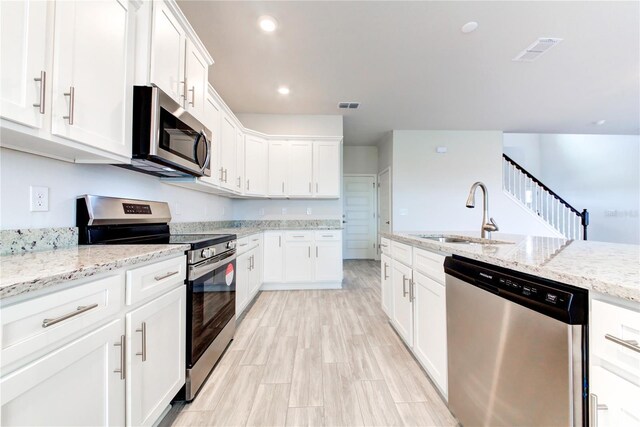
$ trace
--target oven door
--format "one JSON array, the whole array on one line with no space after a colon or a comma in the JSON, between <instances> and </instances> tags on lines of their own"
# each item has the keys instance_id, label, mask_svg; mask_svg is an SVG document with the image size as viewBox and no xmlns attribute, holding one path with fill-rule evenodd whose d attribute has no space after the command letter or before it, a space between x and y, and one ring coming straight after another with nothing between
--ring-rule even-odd
<instances>
[{"instance_id":1,"label":"oven door","mask_svg":"<svg viewBox=\"0 0 640 427\"><path fill-rule=\"evenodd\" d=\"M153 87L153 92L156 96L155 103L155 110L152 116L152 127L155 131L150 154L166 162L174 165L178 168L200 176L210 176L211 139L209 133L201 123L157 87Z\"/></svg>"},{"instance_id":2,"label":"oven door","mask_svg":"<svg viewBox=\"0 0 640 427\"><path fill-rule=\"evenodd\" d=\"M235 300L236 268L235 253L213 258L190 267L187 283L187 317L186 354L187 368L192 368L193 366L216 338L227 324L235 319Z\"/></svg>"}]
</instances>

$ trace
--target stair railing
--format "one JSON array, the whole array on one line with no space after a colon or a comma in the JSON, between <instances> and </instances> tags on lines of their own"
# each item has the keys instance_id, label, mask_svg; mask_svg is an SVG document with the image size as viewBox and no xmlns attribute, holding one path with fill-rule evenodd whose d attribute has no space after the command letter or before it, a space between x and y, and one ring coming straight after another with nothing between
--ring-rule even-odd
<instances>
[{"instance_id":1,"label":"stair railing","mask_svg":"<svg viewBox=\"0 0 640 427\"><path fill-rule=\"evenodd\" d=\"M589 224L589 213L586 208L580 212L507 155L503 153L503 189L530 210L538 215L552 227L568 239L577 240L587 240L587 228Z\"/></svg>"}]
</instances>

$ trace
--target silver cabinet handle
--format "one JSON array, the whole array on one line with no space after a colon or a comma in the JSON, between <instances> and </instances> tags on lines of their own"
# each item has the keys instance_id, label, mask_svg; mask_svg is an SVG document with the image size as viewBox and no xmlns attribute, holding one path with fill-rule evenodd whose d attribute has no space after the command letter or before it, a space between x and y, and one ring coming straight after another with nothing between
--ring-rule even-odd
<instances>
[{"instance_id":1,"label":"silver cabinet handle","mask_svg":"<svg viewBox=\"0 0 640 427\"><path fill-rule=\"evenodd\" d=\"M222 182L223 182L224 178L224 169L222 166L220 169L220 176L219 181Z\"/></svg>"},{"instance_id":2,"label":"silver cabinet handle","mask_svg":"<svg viewBox=\"0 0 640 427\"><path fill-rule=\"evenodd\" d=\"M40 71L40 78L34 78L34 81L40 82L39 101L37 104L33 104L33 107L39 107L39 114L45 114L45 105L46 83L46 71Z\"/></svg>"},{"instance_id":3,"label":"silver cabinet handle","mask_svg":"<svg viewBox=\"0 0 640 427\"><path fill-rule=\"evenodd\" d=\"M247 243L242 243L238 245L241 247L246 246L247 246Z\"/></svg>"},{"instance_id":4,"label":"silver cabinet handle","mask_svg":"<svg viewBox=\"0 0 640 427\"><path fill-rule=\"evenodd\" d=\"M278 236L279 240L279 247L282 247L282 236Z\"/></svg>"},{"instance_id":5,"label":"silver cabinet handle","mask_svg":"<svg viewBox=\"0 0 640 427\"><path fill-rule=\"evenodd\" d=\"M320 192L319 191L319 185L320 184L316 183L316 193Z\"/></svg>"},{"instance_id":6,"label":"silver cabinet handle","mask_svg":"<svg viewBox=\"0 0 640 427\"><path fill-rule=\"evenodd\" d=\"M120 379L125 381L126 377L126 339L125 335L121 335L120 342L114 344L115 347L120 347L120 368L113 371L115 373L120 373Z\"/></svg>"},{"instance_id":7,"label":"silver cabinet handle","mask_svg":"<svg viewBox=\"0 0 640 427\"><path fill-rule=\"evenodd\" d=\"M405 275L403 275L403 297L407 296L408 292L406 290L406 283L407 279Z\"/></svg>"},{"instance_id":8,"label":"silver cabinet handle","mask_svg":"<svg viewBox=\"0 0 640 427\"><path fill-rule=\"evenodd\" d=\"M182 92L180 96L182 98L186 99L187 83L186 79L182 81L179 83L183 85Z\"/></svg>"},{"instance_id":9,"label":"silver cabinet handle","mask_svg":"<svg viewBox=\"0 0 640 427\"><path fill-rule=\"evenodd\" d=\"M228 181L228 169L225 168L224 171L224 182L227 183Z\"/></svg>"},{"instance_id":10,"label":"silver cabinet handle","mask_svg":"<svg viewBox=\"0 0 640 427\"><path fill-rule=\"evenodd\" d=\"M415 298L414 295L414 282L411 278L409 281L409 298L410 302L413 302Z\"/></svg>"},{"instance_id":11,"label":"silver cabinet handle","mask_svg":"<svg viewBox=\"0 0 640 427\"><path fill-rule=\"evenodd\" d=\"M312 184L313 183L309 182L309 193L312 193Z\"/></svg>"},{"instance_id":12,"label":"silver cabinet handle","mask_svg":"<svg viewBox=\"0 0 640 427\"><path fill-rule=\"evenodd\" d=\"M332 235L322 235L322 237L330 238L335 236Z\"/></svg>"},{"instance_id":13,"label":"silver cabinet handle","mask_svg":"<svg viewBox=\"0 0 640 427\"><path fill-rule=\"evenodd\" d=\"M146 322L142 322L141 324L141 328L137 329L136 328L136 332L140 332L141 334L141 343L142 345L141 352L138 352L135 354L141 356L142 360L142 362L145 362L147 358L147 353L146 349L147 345L146 346L147 340L147 333Z\"/></svg>"},{"instance_id":14,"label":"silver cabinet handle","mask_svg":"<svg viewBox=\"0 0 640 427\"><path fill-rule=\"evenodd\" d=\"M589 415L589 419L590 419L589 423L591 427L598 427L598 411L603 410L608 410L608 406L605 404L599 404L597 395L591 392L590 396Z\"/></svg>"},{"instance_id":15,"label":"silver cabinet handle","mask_svg":"<svg viewBox=\"0 0 640 427\"><path fill-rule=\"evenodd\" d=\"M237 181L237 187L240 188L241 188L241 182L242 178L239 176L237 179L238 183Z\"/></svg>"},{"instance_id":16,"label":"silver cabinet handle","mask_svg":"<svg viewBox=\"0 0 640 427\"><path fill-rule=\"evenodd\" d=\"M317 259L319 255L318 252L318 246L316 246L315 250L316 248L316 257Z\"/></svg>"},{"instance_id":17,"label":"silver cabinet handle","mask_svg":"<svg viewBox=\"0 0 640 427\"><path fill-rule=\"evenodd\" d=\"M250 179L247 179L247 190L250 190Z\"/></svg>"},{"instance_id":18,"label":"silver cabinet handle","mask_svg":"<svg viewBox=\"0 0 640 427\"><path fill-rule=\"evenodd\" d=\"M304 235L294 235L291 237L296 238L304 238Z\"/></svg>"},{"instance_id":19,"label":"silver cabinet handle","mask_svg":"<svg viewBox=\"0 0 640 427\"><path fill-rule=\"evenodd\" d=\"M282 193L286 192L285 191L285 184L286 183L282 182Z\"/></svg>"},{"instance_id":20,"label":"silver cabinet handle","mask_svg":"<svg viewBox=\"0 0 640 427\"><path fill-rule=\"evenodd\" d=\"M191 89L188 89L189 92L191 92L191 101L187 102L192 106L195 107L195 86L192 86Z\"/></svg>"},{"instance_id":21,"label":"silver cabinet handle","mask_svg":"<svg viewBox=\"0 0 640 427\"><path fill-rule=\"evenodd\" d=\"M311 246L309 246L308 249L308 257L311 258Z\"/></svg>"},{"instance_id":22,"label":"silver cabinet handle","mask_svg":"<svg viewBox=\"0 0 640 427\"><path fill-rule=\"evenodd\" d=\"M179 273L179 271L170 271L165 274L153 277L156 281L160 281L169 277L170 277Z\"/></svg>"},{"instance_id":23,"label":"silver cabinet handle","mask_svg":"<svg viewBox=\"0 0 640 427\"><path fill-rule=\"evenodd\" d=\"M72 86L70 86L69 92L64 93L63 95L69 97L69 102L68 115L62 117L67 120L69 125L73 125L74 121L74 117L75 97L75 88Z\"/></svg>"},{"instance_id":24,"label":"silver cabinet handle","mask_svg":"<svg viewBox=\"0 0 640 427\"><path fill-rule=\"evenodd\" d=\"M386 244L381 244L382 247L388 247L388 245Z\"/></svg>"},{"instance_id":25,"label":"silver cabinet handle","mask_svg":"<svg viewBox=\"0 0 640 427\"><path fill-rule=\"evenodd\" d=\"M640 353L640 346L638 346L638 342L634 340L624 340L620 338L614 336L610 334L605 334L605 338L617 344L634 351Z\"/></svg>"},{"instance_id":26,"label":"silver cabinet handle","mask_svg":"<svg viewBox=\"0 0 640 427\"><path fill-rule=\"evenodd\" d=\"M99 306L97 303L89 305L83 306L78 306L76 310L70 313L65 314L56 318L47 318L43 320L42 325L43 329L53 325L86 312L95 308Z\"/></svg>"},{"instance_id":27,"label":"silver cabinet handle","mask_svg":"<svg viewBox=\"0 0 640 427\"><path fill-rule=\"evenodd\" d=\"M388 274L387 273L388 265L385 263L383 263L384 269L383 268L384 272L384 278L385 280L389 278Z\"/></svg>"}]
</instances>

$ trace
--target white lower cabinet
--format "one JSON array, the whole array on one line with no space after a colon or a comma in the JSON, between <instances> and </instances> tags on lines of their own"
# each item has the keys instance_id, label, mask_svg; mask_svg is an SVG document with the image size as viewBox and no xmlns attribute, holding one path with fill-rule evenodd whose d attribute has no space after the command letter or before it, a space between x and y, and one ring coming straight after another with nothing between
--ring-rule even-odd
<instances>
[{"instance_id":1,"label":"white lower cabinet","mask_svg":"<svg viewBox=\"0 0 640 427\"><path fill-rule=\"evenodd\" d=\"M392 266L393 308L393 313L392 320L398 332L410 348L413 346L413 308L412 297L410 289L412 285L412 269L409 267L393 259Z\"/></svg>"},{"instance_id":2,"label":"white lower cabinet","mask_svg":"<svg viewBox=\"0 0 640 427\"><path fill-rule=\"evenodd\" d=\"M37 360L3 377L0 381L1 421L3 426L24 425L63 425L92 426L125 425L125 381L122 375L124 357L122 344L124 343L124 321L117 319L73 341Z\"/></svg>"},{"instance_id":3,"label":"white lower cabinet","mask_svg":"<svg viewBox=\"0 0 640 427\"><path fill-rule=\"evenodd\" d=\"M279 231L268 231L264 233L264 249L263 254L264 258L263 269L263 278L265 283L276 283L283 282L284 278L284 233Z\"/></svg>"},{"instance_id":4,"label":"white lower cabinet","mask_svg":"<svg viewBox=\"0 0 640 427\"><path fill-rule=\"evenodd\" d=\"M292 240L287 240L285 250L285 282L310 282L313 280L314 266L313 260L311 255L312 253L313 240Z\"/></svg>"},{"instance_id":5,"label":"white lower cabinet","mask_svg":"<svg viewBox=\"0 0 640 427\"><path fill-rule=\"evenodd\" d=\"M612 372L599 366L595 366L590 372L590 404L592 407L591 415L596 418L591 421L591 425L602 427L640 427L640 387Z\"/></svg>"},{"instance_id":6,"label":"white lower cabinet","mask_svg":"<svg viewBox=\"0 0 640 427\"><path fill-rule=\"evenodd\" d=\"M342 269L342 240L338 237L334 238L332 234L329 240L316 235L315 250L314 280L318 282L341 281L343 272Z\"/></svg>"},{"instance_id":7,"label":"white lower cabinet","mask_svg":"<svg viewBox=\"0 0 640 427\"><path fill-rule=\"evenodd\" d=\"M185 382L186 287L181 286L126 314L127 356L128 373L127 386L127 425L153 425Z\"/></svg>"},{"instance_id":8,"label":"white lower cabinet","mask_svg":"<svg viewBox=\"0 0 640 427\"><path fill-rule=\"evenodd\" d=\"M237 273L236 282L236 317L240 316L253 300L262 285L262 234L256 234L251 236L242 238L238 242L239 252L236 261L236 269Z\"/></svg>"},{"instance_id":9,"label":"white lower cabinet","mask_svg":"<svg viewBox=\"0 0 640 427\"><path fill-rule=\"evenodd\" d=\"M381 298L382 308L385 313L390 317L392 316L393 292L391 275L392 273L391 259L389 256L382 254L381 257Z\"/></svg>"},{"instance_id":10,"label":"white lower cabinet","mask_svg":"<svg viewBox=\"0 0 640 427\"><path fill-rule=\"evenodd\" d=\"M414 354L430 375L443 394L447 397L447 340L446 317L446 294L444 285L414 270L413 277L414 307L414 339L413 350Z\"/></svg>"},{"instance_id":11,"label":"white lower cabinet","mask_svg":"<svg viewBox=\"0 0 640 427\"><path fill-rule=\"evenodd\" d=\"M236 270L237 274L236 279L236 291L235 295L236 301L236 316L240 315L248 303L249 293L250 260L251 254L248 252L237 257L236 262Z\"/></svg>"}]
</instances>

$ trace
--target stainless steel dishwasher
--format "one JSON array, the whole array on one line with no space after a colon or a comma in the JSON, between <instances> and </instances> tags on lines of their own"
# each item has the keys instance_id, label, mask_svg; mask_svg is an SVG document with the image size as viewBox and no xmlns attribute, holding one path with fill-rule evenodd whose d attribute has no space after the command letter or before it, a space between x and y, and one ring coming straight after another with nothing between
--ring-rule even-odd
<instances>
[{"instance_id":1,"label":"stainless steel dishwasher","mask_svg":"<svg viewBox=\"0 0 640 427\"><path fill-rule=\"evenodd\" d=\"M448 354L448 398L449 408L463 426L575 426L588 425L587 346L588 294L585 290L472 260L454 256L445 259Z\"/></svg>"}]
</instances>

